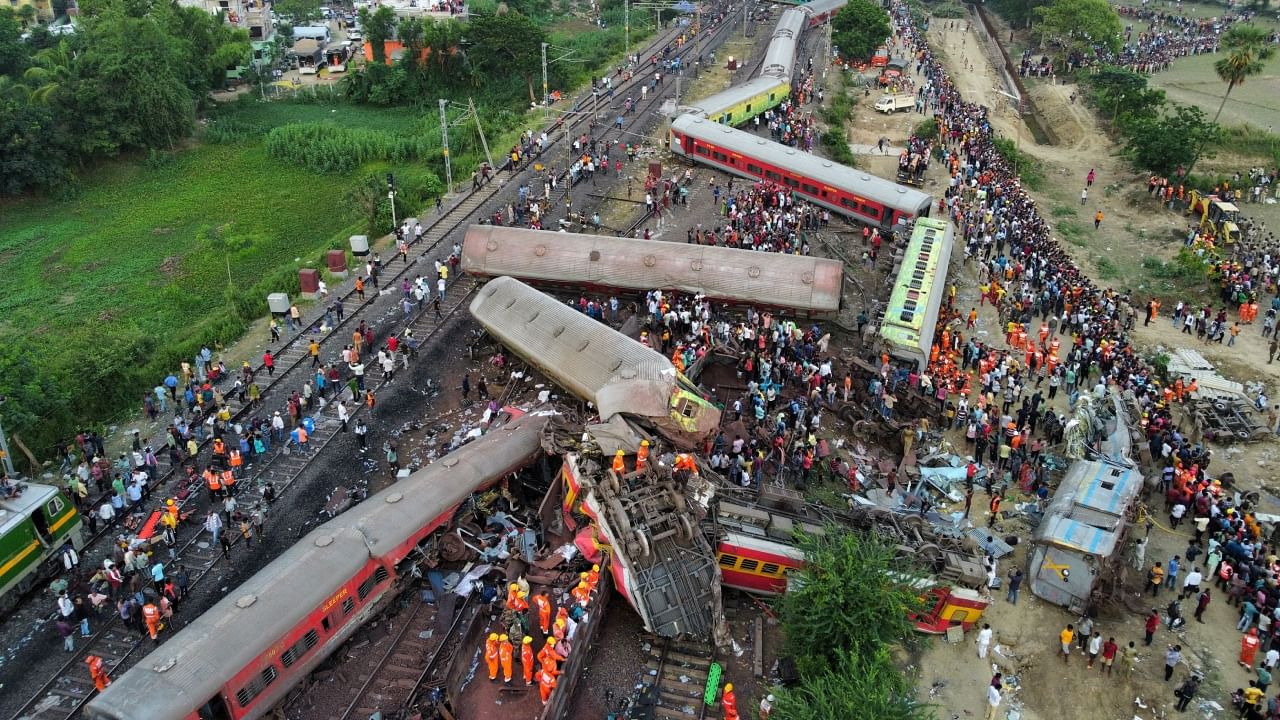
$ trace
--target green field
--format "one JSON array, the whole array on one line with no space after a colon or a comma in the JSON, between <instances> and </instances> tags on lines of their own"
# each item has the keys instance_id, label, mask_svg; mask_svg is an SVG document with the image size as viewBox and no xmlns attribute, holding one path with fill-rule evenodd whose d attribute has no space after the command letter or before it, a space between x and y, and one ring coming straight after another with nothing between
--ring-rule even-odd
<instances>
[{"instance_id":1,"label":"green field","mask_svg":"<svg viewBox=\"0 0 1280 720\"><path fill-rule=\"evenodd\" d=\"M1221 103L1226 87L1213 70L1214 62L1221 57L1221 53L1186 57L1175 60L1170 69L1151 75L1151 86L1165 90L1169 99L1181 103L1199 106L1212 117ZM1276 114L1280 112L1280 60L1273 60L1264 74L1250 79L1243 85L1234 89L1224 108L1220 121L1223 126L1248 124L1263 130L1271 130L1276 123ZM1185 16L1209 19L1222 16L1226 10L1222 5L1184 2L1178 3L1176 12ZM1280 29L1280 25L1272 14L1262 13L1250 22L1270 30ZM1148 29L1146 22L1135 22L1135 32ZM1162 2L1156 9L1167 10L1173 8ZM1132 18L1122 17L1122 22L1133 22Z\"/></svg>"},{"instance_id":2,"label":"green field","mask_svg":"<svg viewBox=\"0 0 1280 720\"><path fill-rule=\"evenodd\" d=\"M1199 106L1212 118L1222 101L1226 86L1215 74L1213 64L1221 55L1211 54L1182 58L1174 62L1170 70L1151 75L1151 86L1165 90L1169 99L1181 103ZM1280 60L1273 60L1265 72L1233 90L1224 108L1220 121L1224 126L1247 124L1265 130L1274 131L1280 109Z\"/></svg>"},{"instance_id":3,"label":"green field","mask_svg":"<svg viewBox=\"0 0 1280 720\"><path fill-rule=\"evenodd\" d=\"M346 238L362 226L343 198L358 176L391 168L375 164L351 175L321 175L270 159L255 131L246 141L227 144L198 143L169 155L106 163L81 175L77 190L65 199L29 199L0 202L0 328L7 340L0 352L0 385L15 401L6 406L6 426L27 430L27 440L43 455L54 438L43 430L92 420L107 421L123 406L140 404L141 392L204 342L231 342L246 328L246 317L265 311L265 293L296 288L296 268L320 265L324 249L346 246ZM345 126L404 132L418 127L424 115L409 109L369 109L347 105L241 102L222 111L221 116L261 131L287 122L322 121ZM228 293L228 259L232 290Z\"/></svg>"}]
</instances>

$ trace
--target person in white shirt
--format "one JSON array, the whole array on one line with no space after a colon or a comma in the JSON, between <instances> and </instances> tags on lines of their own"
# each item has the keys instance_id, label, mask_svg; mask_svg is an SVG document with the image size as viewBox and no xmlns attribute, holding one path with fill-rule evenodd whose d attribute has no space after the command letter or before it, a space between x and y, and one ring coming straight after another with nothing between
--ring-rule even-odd
<instances>
[{"instance_id":1,"label":"person in white shirt","mask_svg":"<svg viewBox=\"0 0 1280 720\"><path fill-rule=\"evenodd\" d=\"M977 636L977 648L978 658L986 659L988 652L993 636L993 632L989 624L984 624Z\"/></svg>"},{"instance_id":2,"label":"person in white shirt","mask_svg":"<svg viewBox=\"0 0 1280 720\"><path fill-rule=\"evenodd\" d=\"M998 708L1002 699L1001 691L993 684L987 686L987 700L989 708L987 716L987 720L995 720Z\"/></svg>"},{"instance_id":3,"label":"person in white shirt","mask_svg":"<svg viewBox=\"0 0 1280 720\"><path fill-rule=\"evenodd\" d=\"M1183 599L1192 596L1198 595L1203 577L1201 570L1197 567L1193 567L1184 580L1182 592Z\"/></svg>"}]
</instances>

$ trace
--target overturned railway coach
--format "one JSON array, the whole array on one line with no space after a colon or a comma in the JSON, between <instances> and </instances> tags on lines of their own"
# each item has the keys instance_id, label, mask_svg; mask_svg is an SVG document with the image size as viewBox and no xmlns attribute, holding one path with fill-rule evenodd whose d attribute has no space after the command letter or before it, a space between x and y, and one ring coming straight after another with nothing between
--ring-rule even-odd
<instances>
[{"instance_id":1,"label":"overturned railway coach","mask_svg":"<svg viewBox=\"0 0 1280 720\"><path fill-rule=\"evenodd\" d=\"M526 415L489 433L406 478L310 533L121 676L86 706L91 720L236 720L260 718L400 590L399 581L406 559L436 531L450 528L456 511L471 494L492 486L538 457L547 417Z\"/></svg>"},{"instance_id":2,"label":"overturned railway coach","mask_svg":"<svg viewBox=\"0 0 1280 720\"><path fill-rule=\"evenodd\" d=\"M482 278L509 276L533 285L606 292L643 293L655 289L702 295L716 302L774 308L786 314L807 318L832 318L841 308L843 265L837 260L798 255L772 254L765 256L753 250L523 229L488 225L471 225L462 244L461 269L469 275Z\"/></svg>"},{"instance_id":3,"label":"overturned railway coach","mask_svg":"<svg viewBox=\"0 0 1280 720\"><path fill-rule=\"evenodd\" d=\"M933 198L925 192L853 169L796 149L686 113L674 119L670 131L670 150L695 162L751 179L773 182L786 187L799 197L858 221L888 231L900 224L908 224L916 218L929 216Z\"/></svg>"},{"instance_id":4,"label":"overturned railway coach","mask_svg":"<svg viewBox=\"0 0 1280 720\"><path fill-rule=\"evenodd\" d=\"M469 308L472 314L494 338L576 397L593 404L604 422L623 415L648 423L678 446L688 449L699 443L718 430L721 412L696 386L676 370L669 358L512 277L499 277L482 286Z\"/></svg>"}]
</instances>

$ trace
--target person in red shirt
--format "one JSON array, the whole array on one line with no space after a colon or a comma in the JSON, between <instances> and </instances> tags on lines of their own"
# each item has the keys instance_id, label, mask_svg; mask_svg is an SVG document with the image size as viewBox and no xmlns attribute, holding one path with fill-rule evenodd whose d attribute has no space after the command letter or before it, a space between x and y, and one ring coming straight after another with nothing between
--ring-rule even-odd
<instances>
[{"instance_id":1,"label":"person in red shirt","mask_svg":"<svg viewBox=\"0 0 1280 720\"><path fill-rule=\"evenodd\" d=\"M1153 608L1145 623L1145 644L1149 647L1152 643L1154 634L1160 623L1159 612Z\"/></svg>"},{"instance_id":2,"label":"person in red shirt","mask_svg":"<svg viewBox=\"0 0 1280 720\"><path fill-rule=\"evenodd\" d=\"M1112 673L1114 659L1118 650L1118 646L1113 637L1109 637L1102 647L1102 668L1109 677Z\"/></svg>"}]
</instances>

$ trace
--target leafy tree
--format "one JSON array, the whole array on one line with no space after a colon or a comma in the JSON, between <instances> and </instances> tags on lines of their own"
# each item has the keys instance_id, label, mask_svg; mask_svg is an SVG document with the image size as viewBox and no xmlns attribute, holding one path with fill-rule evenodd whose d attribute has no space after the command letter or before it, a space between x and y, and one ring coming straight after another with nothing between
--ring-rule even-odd
<instances>
[{"instance_id":1,"label":"leafy tree","mask_svg":"<svg viewBox=\"0 0 1280 720\"><path fill-rule=\"evenodd\" d=\"M829 525L821 535L804 535L799 542L805 557L805 567L797 573L795 585L780 600L781 619L786 633L786 648L796 659L797 668L802 676L815 675L841 662L844 651L856 656L872 656L882 647L895 645L912 636L913 627L907 613L920 608L920 599L908 584L913 578L891 546L845 528Z\"/></svg>"},{"instance_id":2,"label":"leafy tree","mask_svg":"<svg viewBox=\"0 0 1280 720\"><path fill-rule=\"evenodd\" d=\"M890 19L886 11L877 4L867 0L852 0L837 13L832 20L832 44L838 47L840 56L850 60L868 59L879 46L883 45L891 34Z\"/></svg>"},{"instance_id":3,"label":"leafy tree","mask_svg":"<svg viewBox=\"0 0 1280 720\"><path fill-rule=\"evenodd\" d=\"M209 91L224 88L227 70L249 63L252 51L247 31L231 26L218 17L200 9L173 4L159 7L150 14L170 38L178 69L184 83L192 92L197 102L204 100Z\"/></svg>"},{"instance_id":4,"label":"leafy tree","mask_svg":"<svg viewBox=\"0 0 1280 720\"><path fill-rule=\"evenodd\" d=\"M358 15L360 25L363 29L365 41L370 44L373 62L380 64L386 63L386 41L392 39L397 20L394 12L390 7L382 6L372 13L368 8L361 8Z\"/></svg>"},{"instance_id":5,"label":"leafy tree","mask_svg":"<svg viewBox=\"0 0 1280 720\"><path fill-rule=\"evenodd\" d=\"M1149 117L1157 115L1167 100L1163 90L1149 88L1147 77L1126 68L1115 66L1105 66L1089 76L1087 82L1092 91L1092 100L1103 113L1115 118L1122 115L1132 117Z\"/></svg>"},{"instance_id":6,"label":"leafy tree","mask_svg":"<svg viewBox=\"0 0 1280 720\"><path fill-rule=\"evenodd\" d=\"M15 76L23 72L29 63L29 51L28 47L21 37L23 31L21 22L11 8L0 8L0 76Z\"/></svg>"},{"instance_id":7,"label":"leafy tree","mask_svg":"<svg viewBox=\"0 0 1280 720\"><path fill-rule=\"evenodd\" d=\"M70 86L57 89L52 102L61 109L71 126L71 135L80 140L82 154L113 154L123 149L170 146L190 133L193 126L195 102L179 74L182 63L178 45L152 19L110 14L90 23L88 31L77 35L78 50L74 62L75 77Z\"/></svg>"},{"instance_id":8,"label":"leafy tree","mask_svg":"<svg viewBox=\"0 0 1280 720\"><path fill-rule=\"evenodd\" d=\"M31 5L25 5L17 9L17 13L18 17L21 21L23 26L28 26L35 22L38 18L37 9Z\"/></svg>"},{"instance_id":9,"label":"leafy tree","mask_svg":"<svg viewBox=\"0 0 1280 720\"><path fill-rule=\"evenodd\" d=\"M1048 6L1038 8L1033 12L1042 20L1036 31L1040 38L1054 42L1070 52L1086 52L1096 45L1101 45L1113 52L1118 52L1121 46L1121 33L1123 28L1117 13L1106 0L1054 0Z\"/></svg>"},{"instance_id":10,"label":"leafy tree","mask_svg":"<svg viewBox=\"0 0 1280 720\"><path fill-rule=\"evenodd\" d=\"M515 71L524 79L531 101L535 101L540 94L534 92L534 73L540 73L541 44L546 38L545 33L539 25L520 13L513 11L486 17L473 17L468 28L468 38L474 47L483 48L470 59L478 72L477 77L500 78Z\"/></svg>"},{"instance_id":11,"label":"leafy tree","mask_svg":"<svg viewBox=\"0 0 1280 720\"><path fill-rule=\"evenodd\" d=\"M396 32L398 38L405 48L404 60L410 68L417 69L420 62L420 57L424 44L424 23L420 18L406 17L399 20Z\"/></svg>"},{"instance_id":12,"label":"leafy tree","mask_svg":"<svg viewBox=\"0 0 1280 720\"><path fill-rule=\"evenodd\" d=\"M66 138L55 122L54 116L46 106L13 98L0 100L0 165L0 194L16 195L31 189L46 189L55 187L69 180Z\"/></svg>"},{"instance_id":13,"label":"leafy tree","mask_svg":"<svg viewBox=\"0 0 1280 720\"><path fill-rule=\"evenodd\" d=\"M868 653L858 653L839 649L834 663L803 677L801 683L794 687L774 689L775 701L772 717L781 720L829 720L836 718L843 720L928 720L933 717L930 708L917 700L912 683L893 666L887 647L881 647Z\"/></svg>"},{"instance_id":14,"label":"leafy tree","mask_svg":"<svg viewBox=\"0 0 1280 720\"><path fill-rule=\"evenodd\" d=\"M274 0L273 8L278 15L288 16L294 25L307 25L322 18L321 5L320 0Z\"/></svg>"},{"instance_id":15,"label":"leafy tree","mask_svg":"<svg viewBox=\"0 0 1280 720\"><path fill-rule=\"evenodd\" d=\"M1122 123L1122 130L1126 137L1125 152L1135 166L1164 175L1173 175L1180 168L1186 168L1185 174L1189 175L1197 155L1220 137L1220 127L1215 123L1208 121L1204 112L1198 107L1174 104L1161 113L1151 116L1131 118Z\"/></svg>"}]
</instances>

